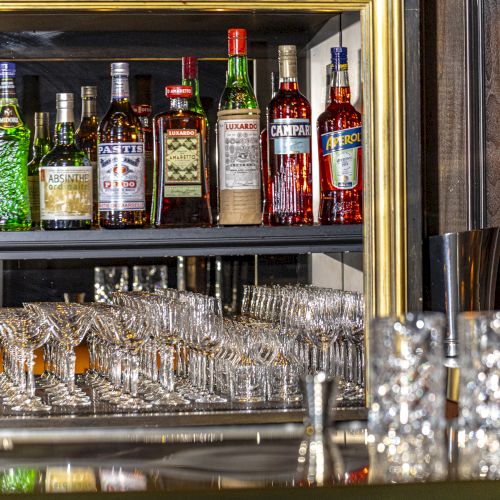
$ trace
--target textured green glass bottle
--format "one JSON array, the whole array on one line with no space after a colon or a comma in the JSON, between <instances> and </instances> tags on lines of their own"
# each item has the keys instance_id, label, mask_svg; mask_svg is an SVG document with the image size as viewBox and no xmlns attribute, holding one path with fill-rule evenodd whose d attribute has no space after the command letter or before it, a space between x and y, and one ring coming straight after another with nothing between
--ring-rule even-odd
<instances>
[{"instance_id":1,"label":"textured green glass bottle","mask_svg":"<svg viewBox=\"0 0 500 500\"><path fill-rule=\"evenodd\" d=\"M226 84L219 103L217 133L218 149L219 225L245 225L260 224L262 216L260 166L260 110L248 76L246 29L228 29L228 74Z\"/></svg>"},{"instance_id":2,"label":"textured green glass bottle","mask_svg":"<svg viewBox=\"0 0 500 500\"><path fill-rule=\"evenodd\" d=\"M39 225L40 221L39 171L39 168L43 157L51 150L52 144L50 136L49 113L43 112L39 112L34 115L35 132L32 153L32 158L28 165L28 179L30 203L32 222L34 227Z\"/></svg>"},{"instance_id":3,"label":"textured green glass bottle","mask_svg":"<svg viewBox=\"0 0 500 500\"><path fill-rule=\"evenodd\" d=\"M70 93L61 93L56 95L57 115L54 139L55 144L51 151L42 158L40 169L40 205L41 227L46 230L87 229L91 228L93 211L92 194L92 167L84 152L79 149L75 142L74 111L74 96Z\"/></svg>"},{"instance_id":4,"label":"textured green glass bottle","mask_svg":"<svg viewBox=\"0 0 500 500\"><path fill-rule=\"evenodd\" d=\"M25 230L31 228L31 219L28 188L28 171L27 167L29 151L30 133L23 120L19 110L14 81L15 75L15 64L10 62L0 62L0 230L14 231Z\"/></svg>"}]
</instances>

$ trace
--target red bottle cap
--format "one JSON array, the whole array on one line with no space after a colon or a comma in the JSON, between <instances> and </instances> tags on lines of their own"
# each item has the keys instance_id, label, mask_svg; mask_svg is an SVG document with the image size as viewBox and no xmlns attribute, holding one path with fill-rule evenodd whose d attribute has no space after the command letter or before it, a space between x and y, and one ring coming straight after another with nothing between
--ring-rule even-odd
<instances>
[{"instance_id":1,"label":"red bottle cap","mask_svg":"<svg viewBox=\"0 0 500 500\"><path fill-rule=\"evenodd\" d=\"M182 57L182 74L183 79L196 79L198 75L197 67L198 59L195 57Z\"/></svg>"},{"instance_id":2,"label":"red bottle cap","mask_svg":"<svg viewBox=\"0 0 500 500\"><path fill-rule=\"evenodd\" d=\"M165 87L165 94L167 98L188 98L192 97L192 87L183 85L170 85Z\"/></svg>"},{"instance_id":3,"label":"red bottle cap","mask_svg":"<svg viewBox=\"0 0 500 500\"><path fill-rule=\"evenodd\" d=\"M238 28L232 28L228 30L228 52L229 56L240 55L247 55L246 38L247 38L246 29Z\"/></svg>"}]
</instances>

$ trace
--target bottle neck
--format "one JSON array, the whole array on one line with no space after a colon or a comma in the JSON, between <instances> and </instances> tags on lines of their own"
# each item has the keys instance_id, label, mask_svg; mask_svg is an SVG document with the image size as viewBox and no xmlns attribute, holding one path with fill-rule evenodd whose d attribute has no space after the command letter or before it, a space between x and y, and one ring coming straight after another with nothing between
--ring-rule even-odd
<instances>
[{"instance_id":1,"label":"bottle neck","mask_svg":"<svg viewBox=\"0 0 500 500\"><path fill-rule=\"evenodd\" d=\"M297 69L297 61L296 57L288 55L289 56L282 56L280 53L279 62L279 86L280 90L284 90L288 91L293 90L298 90Z\"/></svg>"},{"instance_id":2,"label":"bottle neck","mask_svg":"<svg viewBox=\"0 0 500 500\"><path fill-rule=\"evenodd\" d=\"M176 97L175 98L171 98L170 103L170 109L173 111L184 111L188 110L188 98Z\"/></svg>"},{"instance_id":3,"label":"bottle neck","mask_svg":"<svg viewBox=\"0 0 500 500\"><path fill-rule=\"evenodd\" d=\"M235 81L248 81L248 59L246 55L229 55L228 65L227 84L230 84Z\"/></svg>"},{"instance_id":4,"label":"bottle neck","mask_svg":"<svg viewBox=\"0 0 500 500\"><path fill-rule=\"evenodd\" d=\"M17 97L15 87L15 83L14 78L5 76L0 79L0 101L9 101L8 104L17 104Z\"/></svg>"},{"instance_id":5,"label":"bottle neck","mask_svg":"<svg viewBox=\"0 0 500 500\"><path fill-rule=\"evenodd\" d=\"M351 93L349 84L348 69L338 71L332 70L330 93L331 101L333 103L350 103Z\"/></svg>"},{"instance_id":6,"label":"bottle neck","mask_svg":"<svg viewBox=\"0 0 500 500\"><path fill-rule=\"evenodd\" d=\"M298 83L296 78L291 78L281 79L280 77L280 85L279 87L280 91L298 91Z\"/></svg>"},{"instance_id":7,"label":"bottle neck","mask_svg":"<svg viewBox=\"0 0 500 500\"><path fill-rule=\"evenodd\" d=\"M112 89L111 100L119 100L124 101L122 100L128 101L130 96L129 87L129 82L128 75L113 75L112 80Z\"/></svg>"},{"instance_id":8,"label":"bottle neck","mask_svg":"<svg viewBox=\"0 0 500 500\"><path fill-rule=\"evenodd\" d=\"M86 118L90 117L98 115L97 114L97 106L96 99L93 97L86 97L82 98L82 118Z\"/></svg>"},{"instance_id":9,"label":"bottle neck","mask_svg":"<svg viewBox=\"0 0 500 500\"><path fill-rule=\"evenodd\" d=\"M56 124L54 137L55 139L55 145L70 146L74 144L75 138L75 130L73 121L60 121L58 120Z\"/></svg>"},{"instance_id":10,"label":"bottle neck","mask_svg":"<svg viewBox=\"0 0 500 500\"><path fill-rule=\"evenodd\" d=\"M50 144L49 128L49 124L45 122L41 124L36 124L35 128L33 146L33 156L36 157L44 155L48 151Z\"/></svg>"}]
</instances>

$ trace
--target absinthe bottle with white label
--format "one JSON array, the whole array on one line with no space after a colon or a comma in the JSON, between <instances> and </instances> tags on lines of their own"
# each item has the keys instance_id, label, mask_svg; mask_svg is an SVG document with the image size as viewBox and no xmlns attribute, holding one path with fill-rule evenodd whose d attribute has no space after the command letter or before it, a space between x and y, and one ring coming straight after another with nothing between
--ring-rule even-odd
<instances>
[{"instance_id":1,"label":"absinthe bottle with white label","mask_svg":"<svg viewBox=\"0 0 500 500\"><path fill-rule=\"evenodd\" d=\"M260 110L248 76L247 39L245 29L228 29L228 69L226 85L219 102L217 131L219 206L219 225L243 225L260 224L262 216L260 166Z\"/></svg>"},{"instance_id":2,"label":"absinthe bottle with white label","mask_svg":"<svg viewBox=\"0 0 500 500\"><path fill-rule=\"evenodd\" d=\"M155 176L154 191L155 192L154 213L155 226L209 226L212 222L209 183L207 149L207 120L202 114L189 110L189 100L192 96L192 87L184 85L172 85L166 87L165 92L170 101L170 110L155 116L153 122L155 149L154 154Z\"/></svg>"},{"instance_id":3,"label":"absinthe bottle with white label","mask_svg":"<svg viewBox=\"0 0 500 500\"><path fill-rule=\"evenodd\" d=\"M311 122L311 107L307 99L299 91L297 76L297 62L296 47L292 45L283 45L278 48L280 84L278 92L269 105L267 138L268 142L268 174L266 190L268 221L271 225L296 225L313 223L312 196Z\"/></svg>"},{"instance_id":4,"label":"absinthe bottle with white label","mask_svg":"<svg viewBox=\"0 0 500 500\"><path fill-rule=\"evenodd\" d=\"M79 149L75 142L74 111L74 96L70 93L58 93L56 97L57 116L54 137L54 147L41 159L39 172L40 180L40 211L41 227L46 230L90 229L92 222L92 167L84 152Z\"/></svg>"},{"instance_id":5,"label":"absinthe bottle with white label","mask_svg":"<svg viewBox=\"0 0 500 500\"><path fill-rule=\"evenodd\" d=\"M99 178L98 187L100 223L101 227L112 229L142 227L145 223L146 216L145 205L145 145L140 120L134 112L129 101L129 63L111 63L112 85L111 105L99 126L98 137L98 172Z\"/></svg>"}]
</instances>

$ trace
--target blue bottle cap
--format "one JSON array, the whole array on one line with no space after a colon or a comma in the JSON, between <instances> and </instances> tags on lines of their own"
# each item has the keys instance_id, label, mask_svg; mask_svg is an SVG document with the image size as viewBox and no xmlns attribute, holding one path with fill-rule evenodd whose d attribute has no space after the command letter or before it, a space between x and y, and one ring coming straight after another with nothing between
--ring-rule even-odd
<instances>
[{"instance_id":1,"label":"blue bottle cap","mask_svg":"<svg viewBox=\"0 0 500 500\"><path fill-rule=\"evenodd\" d=\"M347 70L347 47L331 47L331 60L333 67L333 71Z\"/></svg>"},{"instance_id":2,"label":"blue bottle cap","mask_svg":"<svg viewBox=\"0 0 500 500\"><path fill-rule=\"evenodd\" d=\"M0 77L11 77L11 78L15 77L16 73L16 67L15 63L11 62L0 62Z\"/></svg>"}]
</instances>

